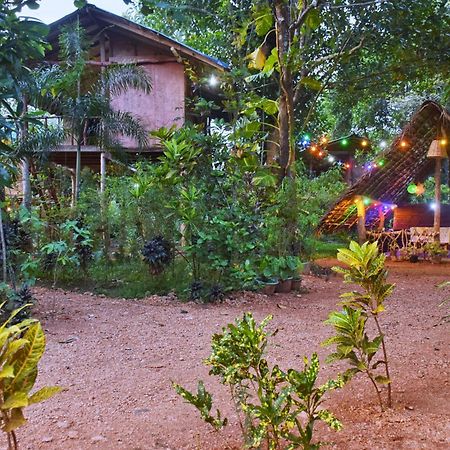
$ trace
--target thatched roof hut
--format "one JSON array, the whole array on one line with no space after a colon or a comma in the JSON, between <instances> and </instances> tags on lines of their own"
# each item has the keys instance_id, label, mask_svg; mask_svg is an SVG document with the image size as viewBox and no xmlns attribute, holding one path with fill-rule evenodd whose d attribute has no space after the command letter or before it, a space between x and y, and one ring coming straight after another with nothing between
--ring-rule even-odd
<instances>
[{"instance_id":1,"label":"thatched roof hut","mask_svg":"<svg viewBox=\"0 0 450 450\"><path fill-rule=\"evenodd\" d=\"M450 113L445 108L433 101L425 101L415 113L412 118L392 144L380 157L383 161L383 165L363 174L358 181L339 198L322 219L318 227L318 232L333 232L343 228L352 228L357 222L357 208L355 204L355 199L362 196L376 201L373 205L396 205L407 197L407 186L414 181L423 179L433 171L434 163L427 155L431 142L436 139L445 137L450 138ZM375 207L371 215L371 205L367 205L366 226L373 226L380 219Z\"/></svg>"}]
</instances>

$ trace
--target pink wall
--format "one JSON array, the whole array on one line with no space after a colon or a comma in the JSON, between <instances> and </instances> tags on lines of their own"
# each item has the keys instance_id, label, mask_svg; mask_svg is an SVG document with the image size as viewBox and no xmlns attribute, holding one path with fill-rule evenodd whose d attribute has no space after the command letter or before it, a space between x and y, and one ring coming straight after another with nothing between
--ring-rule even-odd
<instances>
[{"instance_id":1,"label":"pink wall","mask_svg":"<svg viewBox=\"0 0 450 450\"><path fill-rule=\"evenodd\" d=\"M152 90L149 95L136 90L132 90L112 100L113 107L119 110L132 113L134 117L139 118L148 131L155 130L161 127L169 127L175 124L179 126L183 125L185 116L185 83L184 66L176 62L169 62L161 64L145 64L141 66L149 73L152 83ZM153 59L157 61L173 60L175 58L159 53L148 46L132 41L121 38L114 38L112 42L112 54L109 58L110 62L132 62L136 59ZM135 143L128 138L122 138L122 145L129 148L137 147Z\"/></svg>"}]
</instances>

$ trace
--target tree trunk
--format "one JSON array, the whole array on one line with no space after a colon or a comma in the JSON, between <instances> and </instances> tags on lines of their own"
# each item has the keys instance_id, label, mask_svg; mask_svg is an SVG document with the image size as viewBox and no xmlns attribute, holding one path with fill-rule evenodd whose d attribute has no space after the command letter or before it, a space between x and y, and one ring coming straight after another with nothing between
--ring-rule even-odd
<instances>
[{"instance_id":1,"label":"tree trunk","mask_svg":"<svg viewBox=\"0 0 450 450\"><path fill-rule=\"evenodd\" d=\"M278 57L280 69L279 82L279 91L280 89L278 122L279 134L279 145L280 163L282 170L282 176L293 176L292 166L295 161L294 140L294 109L293 96L294 98L292 75L289 65L290 35L289 25L290 23L289 5L283 0L275 0L273 3L273 9L275 17L276 39L276 44L278 52Z\"/></svg>"},{"instance_id":2,"label":"tree trunk","mask_svg":"<svg viewBox=\"0 0 450 450\"><path fill-rule=\"evenodd\" d=\"M23 193L22 204L28 211L31 207L32 197L31 189L30 168L30 163L29 158L25 156L22 160L21 169L22 167L22 185Z\"/></svg>"},{"instance_id":3,"label":"tree trunk","mask_svg":"<svg viewBox=\"0 0 450 450\"><path fill-rule=\"evenodd\" d=\"M2 272L3 282L7 284L7 249L5 235L4 231L3 216L3 207L0 207L0 240L2 255Z\"/></svg>"},{"instance_id":4,"label":"tree trunk","mask_svg":"<svg viewBox=\"0 0 450 450\"><path fill-rule=\"evenodd\" d=\"M32 198L31 193L30 168L30 161L28 157L24 156L21 166L22 170L22 187L23 193L22 204L28 211L31 207L31 202ZM24 119L21 124L20 133L21 131L21 138L25 139L28 134L28 122ZM23 101L24 107L22 117L27 113L28 109L27 99L26 96L23 96Z\"/></svg>"},{"instance_id":5,"label":"tree trunk","mask_svg":"<svg viewBox=\"0 0 450 450\"><path fill-rule=\"evenodd\" d=\"M77 203L79 197L80 189L81 167L81 144L80 140L78 140L77 145L76 159L75 178L75 182L73 187L74 189L72 201L73 205L71 206L75 207Z\"/></svg>"}]
</instances>

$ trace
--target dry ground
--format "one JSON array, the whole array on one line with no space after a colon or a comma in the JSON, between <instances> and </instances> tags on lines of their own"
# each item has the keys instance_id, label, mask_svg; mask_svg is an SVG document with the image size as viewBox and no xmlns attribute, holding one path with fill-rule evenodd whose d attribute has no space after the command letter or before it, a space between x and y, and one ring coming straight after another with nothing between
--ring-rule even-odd
<instances>
[{"instance_id":1,"label":"dry ground","mask_svg":"<svg viewBox=\"0 0 450 450\"><path fill-rule=\"evenodd\" d=\"M48 338L47 352L42 361L38 384L56 384L67 387L67 391L43 404L33 406L28 413L29 422L18 434L23 449L106 449L241 449L239 430L225 389L209 376L201 362L209 353L210 336L245 311L252 311L258 320L273 313L272 329L280 329L268 351L271 363L301 368L303 355L317 351L323 360L328 351L318 345L332 331L322 323L337 302L338 294L345 289L341 277L332 277L329 281L307 276L304 283L310 292L301 295L289 294L270 297L254 294L243 294L220 305L183 304L170 297L131 301L98 297L88 294L36 289L38 303L36 314L43 322ZM398 285L383 319L392 366L394 408L383 414L379 412L371 388L362 377L335 394L328 405L344 423L344 430L338 434L318 429L320 439L334 440L333 449L450 449L449 404L449 327L439 322L445 311L437 305L450 292L435 289L437 283L450 278L450 265L410 264L398 263L391 268L390 279ZM171 387L171 379L193 389L198 378L203 378L231 422L224 432L214 433L200 420L192 407L183 403ZM340 367L324 365L322 376L333 376Z\"/></svg>"}]
</instances>

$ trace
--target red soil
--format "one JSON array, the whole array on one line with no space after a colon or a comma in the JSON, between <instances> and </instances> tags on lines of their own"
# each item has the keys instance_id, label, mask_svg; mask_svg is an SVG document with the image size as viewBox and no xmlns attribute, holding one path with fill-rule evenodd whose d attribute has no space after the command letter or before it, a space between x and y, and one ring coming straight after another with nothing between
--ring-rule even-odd
<instances>
[{"instance_id":1,"label":"red soil","mask_svg":"<svg viewBox=\"0 0 450 450\"><path fill-rule=\"evenodd\" d=\"M322 361L329 351L319 345L332 331L322 323L336 304L339 293L346 289L340 277L334 276L328 281L306 275L304 283L309 292L301 295L276 295L272 297L247 293L218 305L183 304L170 297L154 297L139 301L111 299L84 294L36 288L38 303L36 314L43 322L48 338L47 350L40 367L39 384L67 386L67 391L42 404L31 406L27 414L30 422L17 433L22 449L131 449L237 449L242 447L238 425L226 391L200 362L210 353L210 336L245 311L252 311L258 320L269 314L275 315L269 328L279 330L268 351L270 361L284 367L302 368L302 357L317 350ZM450 297L449 289L437 290L435 284L450 278L450 265L441 265L397 263L391 270L390 279L398 285L382 319L392 366L394 408L384 414L380 413L372 389L364 378L358 378L339 392L334 392L326 405L343 421L344 430L336 434L318 427L317 438L334 442L330 449L450 449L449 404L449 325L441 322L446 310L438 305L443 298ZM213 392L216 405L230 418L230 425L222 432L215 433L200 420L195 410L176 395L171 386L171 379L194 390L198 378L204 379L208 389ZM322 377L332 377L344 366L323 364Z\"/></svg>"}]
</instances>

